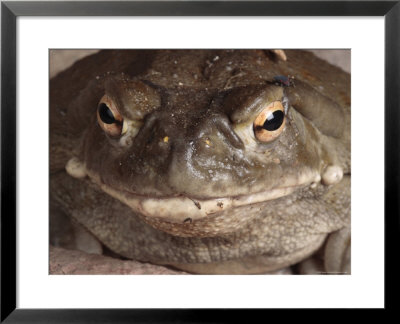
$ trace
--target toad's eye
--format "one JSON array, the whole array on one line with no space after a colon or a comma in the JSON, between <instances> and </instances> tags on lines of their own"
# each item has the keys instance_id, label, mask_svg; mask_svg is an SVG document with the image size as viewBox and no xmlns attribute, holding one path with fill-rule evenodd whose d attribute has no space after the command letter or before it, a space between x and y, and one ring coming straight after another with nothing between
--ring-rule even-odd
<instances>
[{"instance_id":1,"label":"toad's eye","mask_svg":"<svg viewBox=\"0 0 400 324\"><path fill-rule=\"evenodd\" d=\"M97 112L97 118L98 122L101 127L109 136L114 137L118 137L122 135L126 132L126 125L113 100L108 96L104 95L101 99L98 105Z\"/></svg>"},{"instance_id":2,"label":"toad's eye","mask_svg":"<svg viewBox=\"0 0 400 324\"><path fill-rule=\"evenodd\" d=\"M261 112L256 118L253 124L253 128L255 136L259 141L264 142L271 142L277 138L280 135L284 128L286 118L285 117L285 110L281 101L276 101L271 103L261 111Z\"/></svg>"}]
</instances>

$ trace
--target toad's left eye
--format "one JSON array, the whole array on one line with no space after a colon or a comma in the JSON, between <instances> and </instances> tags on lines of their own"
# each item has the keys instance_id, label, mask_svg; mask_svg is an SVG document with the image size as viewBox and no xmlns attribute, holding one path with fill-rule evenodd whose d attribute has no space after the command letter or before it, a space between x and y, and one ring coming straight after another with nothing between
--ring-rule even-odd
<instances>
[{"instance_id":1,"label":"toad's left eye","mask_svg":"<svg viewBox=\"0 0 400 324\"><path fill-rule=\"evenodd\" d=\"M276 101L271 103L261 111L262 112L258 115L253 124L253 128L255 136L259 141L264 142L271 142L277 138L282 132L284 128L286 118L285 117L285 110L283 106L281 101Z\"/></svg>"},{"instance_id":2,"label":"toad's left eye","mask_svg":"<svg viewBox=\"0 0 400 324\"><path fill-rule=\"evenodd\" d=\"M101 99L98 105L97 112L97 116L98 122L101 127L109 136L114 137L118 137L122 135L126 132L126 125L113 100L108 95L104 95Z\"/></svg>"}]
</instances>

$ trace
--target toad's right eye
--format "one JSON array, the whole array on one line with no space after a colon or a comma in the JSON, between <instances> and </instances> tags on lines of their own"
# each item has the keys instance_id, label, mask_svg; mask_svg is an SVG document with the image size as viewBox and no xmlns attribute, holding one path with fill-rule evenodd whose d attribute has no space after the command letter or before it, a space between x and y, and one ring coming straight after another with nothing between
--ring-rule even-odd
<instances>
[{"instance_id":1,"label":"toad's right eye","mask_svg":"<svg viewBox=\"0 0 400 324\"><path fill-rule=\"evenodd\" d=\"M99 116L102 122L108 124L112 124L116 122L116 120L111 110L105 103L101 103L98 108L98 110Z\"/></svg>"},{"instance_id":2,"label":"toad's right eye","mask_svg":"<svg viewBox=\"0 0 400 324\"><path fill-rule=\"evenodd\" d=\"M101 99L98 105L97 112L97 116L98 122L101 127L109 136L114 138L119 137L126 132L126 127L123 118L117 109L115 104L113 100L108 96L104 95Z\"/></svg>"}]
</instances>

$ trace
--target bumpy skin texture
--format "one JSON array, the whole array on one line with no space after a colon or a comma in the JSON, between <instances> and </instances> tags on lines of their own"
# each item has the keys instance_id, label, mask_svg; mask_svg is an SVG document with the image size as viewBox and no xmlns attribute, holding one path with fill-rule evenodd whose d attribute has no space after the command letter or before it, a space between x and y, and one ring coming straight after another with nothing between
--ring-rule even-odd
<instances>
[{"instance_id":1,"label":"bumpy skin texture","mask_svg":"<svg viewBox=\"0 0 400 324\"><path fill-rule=\"evenodd\" d=\"M148 51L108 50L85 58L50 81L50 167L51 243L70 247L77 246L74 228L81 225L110 250L126 258L147 262L170 265L195 273L264 273L298 263L318 251L319 268L307 266L301 268L308 272L350 273L350 75L306 52L294 50L285 51L288 61L281 60L270 50L202 50ZM275 101L289 103L285 126L278 138L270 143L262 143L254 137L253 121L267 104ZM129 124L127 134L112 139L99 126L96 115L98 103L105 94L113 100L123 118ZM294 87L282 87L271 82L276 75L295 75Z\"/></svg>"}]
</instances>

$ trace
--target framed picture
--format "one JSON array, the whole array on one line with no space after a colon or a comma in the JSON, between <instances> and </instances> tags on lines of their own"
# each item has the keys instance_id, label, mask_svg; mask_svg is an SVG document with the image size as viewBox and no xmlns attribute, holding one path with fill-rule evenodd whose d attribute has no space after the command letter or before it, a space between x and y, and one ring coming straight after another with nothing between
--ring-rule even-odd
<instances>
[{"instance_id":1,"label":"framed picture","mask_svg":"<svg viewBox=\"0 0 400 324\"><path fill-rule=\"evenodd\" d=\"M400 40L399 32L400 4L396 1L253 1L186 1L66 2L62 1L32 2L4 1L2 5L1 126L2 149L1 246L1 320L11 323L24 321L113 322L148 321L163 322L179 319L183 321L225 321L234 314L233 309L304 308L390 308L392 301L386 295L396 285L388 285L388 280L396 280L390 262L398 241L398 218L387 215L398 215L399 115L398 108ZM320 84L319 94L333 90L335 101L314 93L306 106L319 105L313 101L325 100L322 106L330 108L317 114L309 113L303 103L319 84L311 75L307 85L294 67L275 71L294 71L288 73L249 68L246 60L257 62L257 55L264 55L276 66L287 60L297 60L299 50L346 50L351 56L351 168L349 151L347 162L343 148L336 156L330 144L323 150L342 167L334 169L336 177L353 176L351 187L351 271L346 269L347 276L332 275L326 276L248 276L258 271L241 272L236 276L227 275L213 276L204 270L179 268L204 275L158 276L115 276L116 272L86 272L97 276L68 275L75 272L58 259L49 264L49 235L49 218L52 214L49 198L54 192L78 205L84 203L69 197L69 193L59 193L48 173L64 149L52 150L55 142L63 140L63 130L55 140L52 125L63 123L50 116L49 107L82 101L86 91L91 94L97 91L96 85L88 91L78 87L80 76L49 86L49 75L53 70L52 62L61 51L111 49L91 57L105 66L109 52L122 63L126 51L158 49L145 57L158 57L155 64L169 73L168 65L180 61L192 62L202 53L211 54L203 49L217 49L207 67L209 74L216 73L210 67L225 59L239 66L223 85L224 91L213 95L213 104L222 106L230 100L235 103L249 91L241 81L247 67L263 81L263 86L250 91L255 98L268 98L277 91L282 94L272 108L282 107L281 111L268 115L287 123L286 136L298 117L295 112L287 113L286 98L305 116L304 123L319 130L314 133L340 138L341 128L350 128L350 120L336 103L350 106L350 76L342 78L345 73L320 67L327 90ZM119 123L119 108L109 91L96 102L98 126L93 136L113 138L134 130L136 122ZM150 78L131 80L111 77L105 69L93 77L112 88L116 81L133 82L139 98L144 97L149 111L161 103L157 96L164 83L173 83L174 73L168 81L158 77L155 67ZM149 219L154 209L170 217L176 217L178 208L175 195L161 206L156 199L143 201L132 207L145 211L146 221L153 226L164 226ZM191 200L185 209L193 208L193 216L175 220L187 235L200 210L213 212L209 200ZM191 95L180 87L196 77L192 75L176 85L177 92L167 100L185 95L186 105L195 105L211 96ZM157 147L175 144L175 137L184 136L166 132L167 118L157 127L161 140ZM258 141L270 141L264 133L269 127L264 119L257 129L258 116L249 127ZM270 158L282 174L277 179L287 181L300 159L286 171L284 160ZM85 175L95 170L97 156L86 150ZM66 169L71 176L80 179L79 161L69 159ZM221 137L205 136L197 150L205 150ZM343 202L351 185L330 193L330 203L338 195ZM337 183L326 171L319 180L326 188ZM187 184L186 190L207 192L208 184L199 182L194 189ZM148 198L150 189L142 182L135 190ZM80 66L88 71L101 65L86 60ZM238 142L246 141L247 135L237 127ZM100 182L103 186L116 180L115 174L110 181L103 175ZM217 207L224 208L233 202L219 199ZM107 198L95 198L98 211ZM141 66L128 65L136 71L146 64L138 55ZM145 152L130 153L139 157L137 161L145 159ZM242 54L225 54L224 49L234 49ZM187 121L174 119L184 130ZM171 48L168 58L157 54ZM102 189L115 198L116 190ZM243 121L237 112L229 118ZM272 141L276 140L280 128L276 127ZM81 262L83 256L76 254L71 256ZM109 252L124 255L123 249ZM179 73L190 70L188 63ZM197 309L212 309L210 314ZM321 143L327 139L318 139L312 143ZM85 142L86 148L96 144ZM303 131L297 126L297 135ZM168 202L173 208L164 208ZM198 127L199 123L188 124Z\"/></svg>"}]
</instances>

